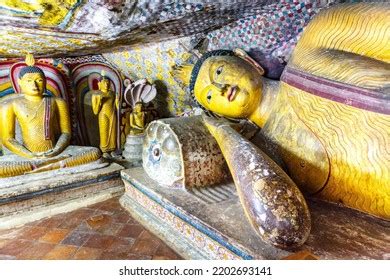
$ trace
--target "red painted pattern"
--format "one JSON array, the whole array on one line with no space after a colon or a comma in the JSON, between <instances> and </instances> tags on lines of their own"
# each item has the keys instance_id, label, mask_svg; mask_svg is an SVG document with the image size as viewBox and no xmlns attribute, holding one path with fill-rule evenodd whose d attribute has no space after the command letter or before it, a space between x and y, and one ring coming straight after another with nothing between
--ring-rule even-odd
<instances>
[{"instance_id":1,"label":"red painted pattern","mask_svg":"<svg viewBox=\"0 0 390 280\"><path fill-rule=\"evenodd\" d=\"M316 76L294 69L290 67L286 67L280 80L292 86L309 93L317 96L358 108L378 113L386 114L390 114L390 100L381 92L364 88L354 86Z\"/></svg>"}]
</instances>

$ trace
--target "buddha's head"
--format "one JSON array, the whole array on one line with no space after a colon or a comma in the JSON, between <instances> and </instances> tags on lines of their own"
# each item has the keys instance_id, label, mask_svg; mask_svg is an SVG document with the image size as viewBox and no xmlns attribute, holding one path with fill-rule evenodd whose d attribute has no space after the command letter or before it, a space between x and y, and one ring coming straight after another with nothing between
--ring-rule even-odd
<instances>
[{"instance_id":1,"label":"buddha's head","mask_svg":"<svg viewBox=\"0 0 390 280\"><path fill-rule=\"evenodd\" d=\"M143 103L141 102L137 102L134 107L133 110L134 113L139 113L143 111Z\"/></svg>"},{"instance_id":2,"label":"buddha's head","mask_svg":"<svg viewBox=\"0 0 390 280\"><path fill-rule=\"evenodd\" d=\"M197 61L195 65L185 65L174 70L174 75L186 83L186 78L191 92L197 101L206 109L222 116L234 118L246 118L253 113L258 106L262 95L262 79L263 69L249 58L243 52L239 53L227 50L218 50L206 53ZM190 77L187 72L191 72Z\"/></svg>"},{"instance_id":3,"label":"buddha's head","mask_svg":"<svg viewBox=\"0 0 390 280\"><path fill-rule=\"evenodd\" d=\"M26 57L26 62L27 66L23 67L20 72L18 78L18 83L20 87L22 93L29 96L42 96L46 89L46 78L43 70L36 66L34 66L35 62L31 54Z\"/></svg>"},{"instance_id":4,"label":"buddha's head","mask_svg":"<svg viewBox=\"0 0 390 280\"><path fill-rule=\"evenodd\" d=\"M109 79L108 79L103 76L103 78L98 82L98 86L99 90L105 93L107 93L108 92L110 87L110 83Z\"/></svg>"}]
</instances>

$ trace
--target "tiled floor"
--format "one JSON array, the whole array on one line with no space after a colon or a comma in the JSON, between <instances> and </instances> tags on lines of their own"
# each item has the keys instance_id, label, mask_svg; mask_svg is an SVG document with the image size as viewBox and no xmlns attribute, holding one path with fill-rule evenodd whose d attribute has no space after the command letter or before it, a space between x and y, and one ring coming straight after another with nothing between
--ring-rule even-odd
<instances>
[{"instance_id":1,"label":"tiled floor","mask_svg":"<svg viewBox=\"0 0 390 280\"><path fill-rule=\"evenodd\" d=\"M106 260L125 259L157 259L161 260L181 258L158 238L149 232L129 215L127 211L120 206L117 197L103 202L68 213L55 216L28 224L19 228L7 230L0 230L0 259L90 259L102 259Z\"/></svg>"}]
</instances>

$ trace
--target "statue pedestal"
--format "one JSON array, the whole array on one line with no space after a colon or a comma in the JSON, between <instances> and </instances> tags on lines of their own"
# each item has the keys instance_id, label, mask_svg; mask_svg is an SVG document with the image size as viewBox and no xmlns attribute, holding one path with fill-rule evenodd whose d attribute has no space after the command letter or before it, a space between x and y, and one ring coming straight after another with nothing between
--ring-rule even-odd
<instances>
[{"instance_id":1,"label":"statue pedestal","mask_svg":"<svg viewBox=\"0 0 390 280\"><path fill-rule=\"evenodd\" d=\"M129 135L126 137L126 141L124 149L122 155L125 159L126 163L126 167L133 167L142 166L142 150L143 144L144 134L141 134L137 135Z\"/></svg>"},{"instance_id":2,"label":"statue pedestal","mask_svg":"<svg viewBox=\"0 0 390 280\"><path fill-rule=\"evenodd\" d=\"M288 251L275 248L262 242L252 229L244 214L233 184L224 185L196 190L192 193L181 189L174 190L162 187L148 177L142 168L137 167L121 171L121 177L125 184L125 193L120 200L122 205L141 223L151 231L165 241L169 246L186 259L281 259L298 251L307 250L322 259L389 259L390 255L387 249L390 239L388 235L388 230L390 223L346 208L320 201L308 201L312 217L312 231L306 243L301 247L294 250Z\"/></svg>"},{"instance_id":3,"label":"statue pedestal","mask_svg":"<svg viewBox=\"0 0 390 280\"><path fill-rule=\"evenodd\" d=\"M72 168L13 177L6 179L2 179L0 185L0 229L13 227L61 213L67 212L117 196L122 194L124 190L122 181L120 179L120 170L124 168L116 163L111 164L96 162Z\"/></svg>"}]
</instances>

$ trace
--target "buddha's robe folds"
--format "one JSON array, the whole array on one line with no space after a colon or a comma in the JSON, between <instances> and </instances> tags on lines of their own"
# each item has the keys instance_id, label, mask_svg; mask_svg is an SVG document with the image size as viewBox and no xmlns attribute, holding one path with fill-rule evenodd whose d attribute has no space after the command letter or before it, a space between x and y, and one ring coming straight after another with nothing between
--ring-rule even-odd
<instances>
[{"instance_id":1,"label":"buddha's robe folds","mask_svg":"<svg viewBox=\"0 0 390 280\"><path fill-rule=\"evenodd\" d=\"M40 172L80 165L99 160L101 156L99 149L90 147L67 146L70 139L70 123L68 110L65 101L59 98L44 96L41 102L32 102L24 97L22 94L16 94L2 99L0 102L0 119L1 123L0 132L0 144L2 147L2 156L0 156L0 178L10 177L30 173ZM20 128L20 133L18 133L18 128Z\"/></svg>"}]
</instances>

